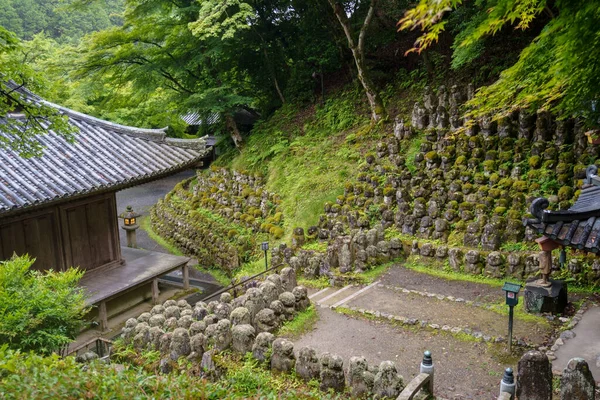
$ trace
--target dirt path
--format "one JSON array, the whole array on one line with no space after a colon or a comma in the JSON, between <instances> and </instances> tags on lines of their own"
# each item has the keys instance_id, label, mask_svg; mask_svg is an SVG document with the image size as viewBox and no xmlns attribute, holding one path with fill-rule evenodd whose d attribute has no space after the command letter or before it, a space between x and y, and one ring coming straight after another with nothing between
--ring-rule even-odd
<instances>
[{"instance_id":1,"label":"dirt path","mask_svg":"<svg viewBox=\"0 0 600 400\"><path fill-rule=\"evenodd\" d=\"M507 337L507 317L496 312L487 309L446 300L440 300L434 297L426 297L411 293L403 293L379 287L373 287L347 303L344 307L354 307L368 310L372 310L408 318L413 318L430 323L470 329L494 337ZM542 344L551 330L548 324L517 320L514 327L514 338L524 339L527 343Z\"/></svg>"},{"instance_id":2,"label":"dirt path","mask_svg":"<svg viewBox=\"0 0 600 400\"><path fill-rule=\"evenodd\" d=\"M432 351L435 367L435 381L436 395L453 400L466 399L489 400L496 399L502 372L508 366L515 366L504 363L499 357L503 354L503 346L476 342L461 341L445 333L397 327L387 323L349 317L325 308L317 308L320 318L314 330L294 342L296 353L304 346L314 347L318 354L328 351L343 357L346 367L350 356L365 356L370 364L377 364L385 360L391 360L395 362L406 383L417 374L424 350Z\"/></svg>"},{"instance_id":3,"label":"dirt path","mask_svg":"<svg viewBox=\"0 0 600 400\"><path fill-rule=\"evenodd\" d=\"M476 302L489 303L495 303L502 302L504 298L503 292L498 288L486 284L463 281L452 280L448 280L417 272L401 266L394 266L378 280L385 285L395 286L413 290L425 291L433 293L442 294Z\"/></svg>"}]
</instances>

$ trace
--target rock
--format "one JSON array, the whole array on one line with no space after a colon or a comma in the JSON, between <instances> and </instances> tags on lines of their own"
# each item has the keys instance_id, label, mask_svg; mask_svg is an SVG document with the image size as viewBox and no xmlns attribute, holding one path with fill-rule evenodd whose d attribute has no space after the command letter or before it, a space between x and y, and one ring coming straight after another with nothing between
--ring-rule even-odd
<instances>
[{"instance_id":1,"label":"rock","mask_svg":"<svg viewBox=\"0 0 600 400\"><path fill-rule=\"evenodd\" d=\"M195 353L196 360L197 359L201 359L202 356L204 352L206 344L206 337L203 333L199 333L194 335L190 338L190 345L191 353Z\"/></svg>"},{"instance_id":2,"label":"rock","mask_svg":"<svg viewBox=\"0 0 600 400\"><path fill-rule=\"evenodd\" d=\"M287 267L282 269L280 273L281 277L283 291L287 291L292 292L297 285L296 272L293 268Z\"/></svg>"},{"instance_id":3,"label":"rock","mask_svg":"<svg viewBox=\"0 0 600 400\"><path fill-rule=\"evenodd\" d=\"M165 310L165 308L161 305L156 305L151 309L150 314L155 315L159 314L163 314Z\"/></svg>"},{"instance_id":4,"label":"rock","mask_svg":"<svg viewBox=\"0 0 600 400\"><path fill-rule=\"evenodd\" d=\"M150 341L150 332L149 334L150 326L146 323L139 323L135 328L134 332L133 341L133 345L137 350L141 350L146 349Z\"/></svg>"},{"instance_id":5,"label":"rock","mask_svg":"<svg viewBox=\"0 0 600 400\"><path fill-rule=\"evenodd\" d=\"M448 261L450 265L451 268L455 271L460 271L461 268L463 264L463 253L461 249L459 248L450 248L448 251Z\"/></svg>"},{"instance_id":6,"label":"rock","mask_svg":"<svg viewBox=\"0 0 600 400\"><path fill-rule=\"evenodd\" d=\"M183 328L178 328L173 331L171 339L169 350L170 350L170 356L172 360L177 361L181 357L188 356L191 351L189 334L187 329Z\"/></svg>"},{"instance_id":7,"label":"rock","mask_svg":"<svg viewBox=\"0 0 600 400\"><path fill-rule=\"evenodd\" d=\"M231 305L227 303L218 303L214 308L213 312L219 320L226 319L228 319L232 309Z\"/></svg>"},{"instance_id":8,"label":"rock","mask_svg":"<svg viewBox=\"0 0 600 400\"><path fill-rule=\"evenodd\" d=\"M591 400L595 399L595 381L587 363L583 358L572 358L569 362L563 372L561 379L561 383L560 400Z\"/></svg>"},{"instance_id":9,"label":"rock","mask_svg":"<svg viewBox=\"0 0 600 400\"><path fill-rule=\"evenodd\" d=\"M268 332L272 333L277 329L278 325L278 319L273 310L268 308L264 308L255 315L254 321L254 325L259 333L262 332Z\"/></svg>"},{"instance_id":10,"label":"rock","mask_svg":"<svg viewBox=\"0 0 600 400\"><path fill-rule=\"evenodd\" d=\"M546 355L538 351L529 351L519 360L518 365L517 384L516 395L519 400L552 400L552 372L551 365Z\"/></svg>"},{"instance_id":11,"label":"rock","mask_svg":"<svg viewBox=\"0 0 600 400\"><path fill-rule=\"evenodd\" d=\"M165 334L164 330L157 326L154 326L149 329L149 343L153 349L153 350L160 351L160 341L161 337Z\"/></svg>"},{"instance_id":12,"label":"rock","mask_svg":"<svg viewBox=\"0 0 600 400\"><path fill-rule=\"evenodd\" d=\"M373 390L375 396L382 398L387 397L396 398L404 388L403 378L398 373L394 362L390 361L383 361L379 367L379 371L375 376Z\"/></svg>"},{"instance_id":13,"label":"rock","mask_svg":"<svg viewBox=\"0 0 600 400\"><path fill-rule=\"evenodd\" d=\"M148 321L149 326L152 327L162 327L167 319L161 314L153 314Z\"/></svg>"},{"instance_id":14,"label":"rock","mask_svg":"<svg viewBox=\"0 0 600 400\"><path fill-rule=\"evenodd\" d=\"M285 316L288 321L293 319L296 313L296 308L295 310L296 303L296 299L293 293L289 292L284 292L279 295L279 300L283 304Z\"/></svg>"},{"instance_id":15,"label":"rock","mask_svg":"<svg viewBox=\"0 0 600 400\"><path fill-rule=\"evenodd\" d=\"M303 311L310 306L310 301L308 297L308 293L307 289L303 286L296 286L292 291L293 296L294 294L296 304L295 305L297 311Z\"/></svg>"},{"instance_id":16,"label":"rock","mask_svg":"<svg viewBox=\"0 0 600 400\"><path fill-rule=\"evenodd\" d=\"M163 334L159 340L160 353L163 354L169 354L170 350L169 351L173 332L165 332L167 333Z\"/></svg>"},{"instance_id":17,"label":"rock","mask_svg":"<svg viewBox=\"0 0 600 400\"><path fill-rule=\"evenodd\" d=\"M318 359L316 353L315 349L308 347L304 347L299 350L298 357L296 364L296 373L298 376L306 381L309 381L313 379L318 379L320 375L320 364Z\"/></svg>"},{"instance_id":18,"label":"rock","mask_svg":"<svg viewBox=\"0 0 600 400\"><path fill-rule=\"evenodd\" d=\"M220 379L224 375L225 371L223 368L218 366L214 361L214 357L217 351L213 349L205 352L202 357L200 365L201 371L201 376L212 381L216 381Z\"/></svg>"},{"instance_id":19,"label":"rock","mask_svg":"<svg viewBox=\"0 0 600 400\"><path fill-rule=\"evenodd\" d=\"M172 361L168 358L162 358L159 363L159 371L163 374L167 374L171 373L173 368L172 363Z\"/></svg>"},{"instance_id":20,"label":"rock","mask_svg":"<svg viewBox=\"0 0 600 400\"><path fill-rule=\"evenodd\" d=\"M237 307L230 314L229 318L233 326L247 324L251 324L252 320L250 313L247 308L243 307Z\"/></svg>"},{"instance_id":21,"label":"rock","mask_svg":"<svg viewBox=\"0 0 600 400\"><path fill-rule=\"evenodd\" d=\"M175 304L182 310L187 309L191 309L191 305L185 300L180 300Z\"/></svg>"},{"instance_id":22,"label":"rock","mask_svg":"<svg viewBox=\"0 0 600 400\"><path fill-rule=\"evenodd\" d=\"M232 345L233 351L243 355L247 353L252 351L252 347L254 342L255 334L255 329L251 325L247 324L239 324L241 325L236 325L231 329L232 337Z\"/></svg>"},{"instance_id":23,"label":"rock","mask_svg":"<svg viewBox=\"0 0 600 400\"><path fill-rule=\"evenodd\" d=\"M192 317L196 320L200 321L204 319L209 313L206 307L197 305L193 308L193 312Z\"/></svg>"},{"instance_id":24,"label":"rock","mask_svg":"<svg viewBox=\"0 0 600 400\"><path fill-rule=\"evenodd\" d=\"M577 336L576 335L572 330L566 330L561 333L560 338L564 340L572 339Z\"/></svg>"},{"instance_id":25,"label":"rock","mask_svg":"<svg viewBox=\"0 0 600 400\"><path fill-rule=\"evenodd\" d=\"M261 283L259 287L259 289L264 299L265 304L270 304L272 301L277 300L280 292L276 285L273 283L269 281L264 281L266 282Z\"/></svg>"},{"instance_id":26,"label":"rock","mask_svg":"<svg viewBox=\"0 0 600 400\"><path fill-rule=\"evenodd\" d=\"M220 295L220 302L222 303L229 304L232 302L233 298L231 294L227 292L225 292Z\"/></svg>"},{"instance_id":27,"label":"rock","mask_svg":"<svg viewBox=\"0 0 600 400\"><path fill-rule=\"evenodd\" d=\"M365 398L372 392L375 376L369 371L367 362L364 357L351 357L349 361L348 374L348 384L351 394L355 398Z\"/></svg>"},{"instance_id":28,"label":"rock","mask_svg":"<svg viewBox=\"0 0 600 400\"><path fill-rule=\"evenodd\" d=\"M194 321L191 315L185 315L180 318L177 323L177 326L181 328L189 329L189 328Z\"/></svg>"},{"instance_id":29,"label":"rock","mask_svg":"<svg viewBox=\"0 0 600 400\"><path fill-rule=\"evenodd\" d=\"M343 392L345 387L345 378L343 370L343 362L342 358L336 355L332 355L329 353L323 353L320 358L321 369L320 374L320 389L325 392L331 389L337 392Z\"/></svg>"},{"instance_id":30,"label":"rock","mask_svg":"<svg viewBox=\"0 0 600 400\"><path fill-rule=\"evenodd\" d=\"M225 319L219 321L215 324L208 325L205 332L209 346L213 347L219 351L223 351L229 348L232 342L231 324L229 320Z\"/></svg>"},{"instance_id":31,"label":"rock","mask_svg":"<svg viewBox=\"0 0 600 400\"><path fill-rule=\"evenodd\" d=\"M293 370L296 361L293 349L293 343L283 338L278 338L273 341L272 346L271 370L279 372L289 373Z\"/></svg>"},{"instance_id":32,"label":"rock","mask_svg":"<svg viewBox=\"0 0 600 400\"><path fill-rule=\"evenodd\" d=\"M268 281L274 284L277 289L277 291L279 294L283 292L282 283L282 279L280 275L278 274L272 274L268 276L267 275L266 281ZM296 258L298 260L299 260L297 256Z\"/></svg>"},{"instance_id":33,"label":"rock","mask_svg":"<svg viewBox=\"0 0 600 400\"><path fill-rule=\"evenodd\" d=\"M268 356L269 351L272 347L272 344L275 339L274 335L268 332L260 332L256 337L256 339L252 347L252 353L254 358L260 362L269 361Z\"/></svg>"},{"instance_id":34,"label":"rock","mask_svg":"<svg viewBox=\"0 0 600 400\"><path fill-rule=\"evenodd\" d=\"M176 306L170 306L165 308L165 312L164 315L166 319L173 318L179 318L180 316L180 308Z\"/></svg>"},{"instance_id":35,"label":"rock","mask_svg":"<svg viewBox=\"0 0 600 400\"><path fill-rule=\"evenodd\" d=\"M153 314L147 313L149 312L144 312L138 316L137 321L141 323L142 322L148 322L152 315Z\"/></svg>"}]
</instances>

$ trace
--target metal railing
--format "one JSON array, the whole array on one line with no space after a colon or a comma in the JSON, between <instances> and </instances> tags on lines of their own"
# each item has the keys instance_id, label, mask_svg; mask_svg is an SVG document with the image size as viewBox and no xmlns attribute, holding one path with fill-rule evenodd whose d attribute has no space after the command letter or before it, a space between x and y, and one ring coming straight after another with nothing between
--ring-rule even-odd
<instances>
[{"instance_id":1,"label":"metal railing","mask_svg":"<svg viewBox=\"0 0 600 400\"><path fill-rule=\"evenodd\" d=\"M223 293L233 290L234 292L234 297L237 297L236 292L237 292L237 288L254 279L267 273L278 269L286 264L282 264L276 265L250 277L245 280L231 285L215 292L210 295L203 298L199 301L205 301L209 299L213 298Z\"/></svg>"},{"instance_id":2,"label":"metal railing","mask_svg":"<svg viewBox=\"0 0 600 400\"><path fill-rule=\"evenodd\" d=\"M72 349L66 349L61 356L64 357L72 355L78 355L82 350L89 351L93 351L98 354L99 358L109 358L113 345L113 341L100 337L96 337Z\"/></svg>"}]
</instances>

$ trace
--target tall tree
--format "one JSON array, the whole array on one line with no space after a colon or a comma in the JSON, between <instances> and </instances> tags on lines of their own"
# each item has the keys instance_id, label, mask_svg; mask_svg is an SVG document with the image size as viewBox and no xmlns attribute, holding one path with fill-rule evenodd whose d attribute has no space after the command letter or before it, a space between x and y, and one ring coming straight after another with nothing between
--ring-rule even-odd
<instances>
[{"instance_id":1,"label":"tall tree","mask_svg":"<svg viewBox=\"0 0 600 400\"><path fill-rule=\"evenodd\" d=\"M358 74L358 77L365 91L371 111L371 118L375 123L385 118L387 114L382 100L370 76L368 68L365 61L365 42L368 29L373 19L378 0L369 0L367 7L367 11L357 36L347 15L349 14L355 19L359 9L364 8L360 1L352 2L354 4L345 4L339 0L328 0L338 20L342 27L354 59Z\"/></svg>"},{"instance_id":2,"label":"tall tree","mask_svg":"<svg viewBox=\"0 0 600 400\"><path fill-rule=\"evenodd\" d=\"M235 144L239 146L241 142L239 131L231 119L237 107L250 106L262 90L252 86L246 72L237 61L239 46L231 40L222 40L212 37L201 38L193 35L187 25L197 20L201 6L194 0L186 0L175 2L164 0L150 0L142 3L131 1L127 3L124 19L124 26L93 34L88 41L81 73L113 84L115 89L121 90L130 88L136 98L146 100L160 94L164 103L172 108L167 110L175 118L191 110L207 113L217 112L223 115ZM109 95L102 102L110 105L122 98Z\"/></svg>"}]
</instances>

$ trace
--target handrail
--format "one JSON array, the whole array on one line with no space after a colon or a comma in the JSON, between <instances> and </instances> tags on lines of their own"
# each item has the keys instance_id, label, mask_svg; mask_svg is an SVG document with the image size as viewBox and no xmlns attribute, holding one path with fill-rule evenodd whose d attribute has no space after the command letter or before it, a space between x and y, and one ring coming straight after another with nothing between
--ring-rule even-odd
<instances>
[{"instance_id":1,"label":"handrail","mask_svg":"<svg viewBox=\"0 0 600 400\"><path fill-rule=\"evenodd\" d=\"M278 265L277 265L267 269L259 273L254 275L243 281L232 285L228 287L221 289L202 299L199 301L205 301L223 293L236 288L255 278L274 270L284 265L283 263Z\"/></svg>"},{"instance_id":2,"label":"handrail","mask_svg":"<svg viewBox=\"0 0 600 400\"><path fill-rule=\"evenodd\" d=\"M82 349L86 348L91 345L94 344L96 345L97 349L99 349L99 342L103 344L107 345L107 347L112 346L114 342L108 339L107 339L100 337L96 337L80 345L73 349L66 352L65 357L76 353ZM103 355L99 354L97 355L101 356Z\"/></svg>"}]
</instances>

